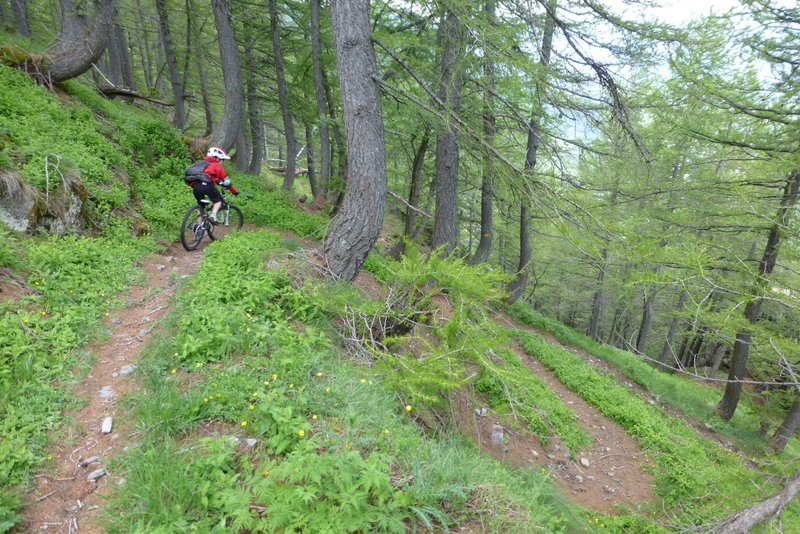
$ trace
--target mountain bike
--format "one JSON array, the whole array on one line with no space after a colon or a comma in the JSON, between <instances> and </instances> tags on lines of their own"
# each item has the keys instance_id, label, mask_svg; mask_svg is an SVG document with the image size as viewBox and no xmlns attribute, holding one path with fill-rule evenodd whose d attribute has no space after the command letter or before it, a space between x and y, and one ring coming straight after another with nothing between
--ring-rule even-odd
<instances>
[{"instance_id":1,"label":"mountain bike","mask_svg":"<svg viewBox=\"0 0 800 534\"><path fill-rule=\"evenodd\" d=\"M217 223L213 225L210 217L212 205L209 199L202 199L201 203L191 206L185 213L181 226L180 239L184 248L189 251L196 250L206 233L212 241L224 239L228 234L238 231L242 228L244 220L242 211L239 207L229 203L226 198L223 189L222 194L222 205L217 214Z\"/></svg>"}]
</instances>

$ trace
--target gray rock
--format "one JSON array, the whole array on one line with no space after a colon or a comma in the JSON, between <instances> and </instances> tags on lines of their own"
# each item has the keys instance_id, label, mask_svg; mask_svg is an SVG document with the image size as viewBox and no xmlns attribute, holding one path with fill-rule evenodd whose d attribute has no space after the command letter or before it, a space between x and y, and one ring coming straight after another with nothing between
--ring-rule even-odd
<instances>
[{"instance_id":1,"label":"gray rock","mask_svg":"<svg viewBox=\"0 0 800 534\"><path fill-rule=\"evenodd\" d=\"M141 320L143 321L141 322L150 322L151 320L150 316L143 316Z\"/></svg>"},{"instance_id":2,"label":"gray rock","mask_svg":"<svg viewBox=\"0 0 800 534\"><path fill-rule=\"evenodd\" d=\"M104 386L98 393L101 399L110 399L114 396L114 392L112 387L110 386Z\"/></svg>"},{"instance_id":3,"label":"gray rock","mask_svg":"<svg viewBox=\"0 0 800 534\"><path fill-rule=\"evenodd\" d=\"M583 483L584 480L582 476L580 475L575 475L574 477L574 481L578 483Z\"/></svg>"},{"instance_id":4,"label":"gray rock","mask_svg":"<svg viewBox=\"0 0 800 534\"><path fill-rule=\"evenodd\" d=\"M176 260L177 259L173 256L165 256L164 259L167 263L174 263Z\"/></svg>"},{"instance_id":5,"label":"gray rock","mask_svg":"<svg viewBox=\"0 0 800 534\"><path fill-rule=\"evenodd\" d=\"M85 467L100 460L100 456L92 456L82 461L81 466Z\"/></svg>"},{"instance_id":6,"label":"gray rock","mask_svg":"<svg viewBox=\"0 0 800 534\"><path fill-rule=\"evenodd\" d=\"M588 459L583 457L581 457L580 460L580 464L584 467L589 467L590 463Z\"/></svg>"},{"instance_id":7,"label":"gray rock","mask_svg":"<svg viewBox=\"0 0 800 534\"><path fill-rule=\"evenodd\" d=\"M166 265L158 264L156 267L158 271L164 271L166 269Z\"/></svg>"},{"instance_id":8,"label":"gray rock","mask_svg":"<svg viewBox=\"0 0 800 534\"><path fill-rule=\"evenodd\" d=\"M111 319L111 323L115 325L117 325L122 324L123 320L117 317L115 317Z\"/></svg>"},{"instance_id":9,"label":"gray rock","mask_svg":"<svg viewBox=\"0 0 800 534\"><path fill-rule=\"evenodd\" d=\"M246 446L247 448L251 448L255 446L258 442L258 440L253 438L247 438L245 441Z\"/></svg>"},{"instance_id":10,"label":"gray rock","mask_svg":"<svg viewBox=\"0 0 800 534\"><path fill-rule=\"evenodd\" d=\"M102 467L93 471L87 475L87 480L91 481L95 481L104 476L107 474L107 470L103 467Z\"/></svg>"},{"instance_id":11,"label":"gray rock","mask_svg":"<svg viewBox=\"0 0 800 534\"><path fill-rule=\"evenodd\" d=\"M491 439L493 444L496 445L502 444L504 437L504 430L502 426L495 424L493 427L491 434Z\"/></svg>"},{"instance_id":12,"label":"gray rock","mask_svg":"<svg viewBox=\"0 0 800 534\"><path fill-rule=\"evenodd\" d=\"M126 376L132 374L135 370L137 365L133 364L129 364L129 365L124 366L120 369L119 374L122 376Z\"/></svg>"},{"instance_id":13,"label":"gray rock","mask_svg":"<svg viewBox=\"0 0 800 534\"><path fill-rule=\"evenodd\" d=\"M101 429L101 433L104 434L108 434L111 432L113 423L113 418L109 416L104 419L102 423Z\"/></svg>"}]
</instances>

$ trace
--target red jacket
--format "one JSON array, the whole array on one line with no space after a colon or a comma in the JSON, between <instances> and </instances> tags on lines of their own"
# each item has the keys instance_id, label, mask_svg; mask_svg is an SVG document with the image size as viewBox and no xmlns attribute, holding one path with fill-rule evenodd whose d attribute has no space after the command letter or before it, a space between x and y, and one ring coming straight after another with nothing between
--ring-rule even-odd
<instances>
[{"instance_id":1,"label":"red jacket","mask_svg":"<svg viewBox=\"0 0 800 534\"><path fill-rule=\"evenodd\" d=\"M212 180L213 184L218 184L228 177L227 173L222 165L218 162L216 158L209 156L207 156L202 159L211 163L206 167L205 172Z\"/></svg>"}]
</instances>

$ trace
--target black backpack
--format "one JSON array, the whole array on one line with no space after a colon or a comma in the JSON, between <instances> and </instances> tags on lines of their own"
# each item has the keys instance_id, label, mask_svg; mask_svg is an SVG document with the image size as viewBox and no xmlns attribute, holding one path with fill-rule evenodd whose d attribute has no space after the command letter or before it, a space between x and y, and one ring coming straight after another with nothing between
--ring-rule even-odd
<instances>
[{"instance_id":1,"label":"black backpack","mask_svg":"<svg viewBox=\"0 0 800 534\"><path fill-rule=\"evenodd\" d=\"M192 164L185 170L184 181L188 184L199 181L205 183L212 183L211 178L204 171L211 162L203 159Z\"/></svg>"}]
</instances>

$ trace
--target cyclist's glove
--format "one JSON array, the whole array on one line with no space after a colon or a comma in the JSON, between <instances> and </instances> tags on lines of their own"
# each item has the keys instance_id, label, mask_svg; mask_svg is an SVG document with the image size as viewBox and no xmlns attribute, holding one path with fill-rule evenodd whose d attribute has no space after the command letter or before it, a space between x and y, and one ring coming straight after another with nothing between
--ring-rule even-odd
<instances>
[{"instance_id":1,"label":"cyclist's glove","mask_svg":"<svg viewBox=\"0 0 800 534\"><path fill-rule=\"evenodd\" d=\"M220 185L227 187L231 186L231 181L229 178L225 178L221 183L220 181Z\"/></svg>"},{"instance_id":2,"label":"cyclist's glove","mask_svg":"<svg viewBox=\"0 0 800 534\"><path fill-rule=\"evenodd\" d=\"M229 186L228 189L234 196L239 195L239 191L233 186Z\"/></svg>"}]
</instances>

